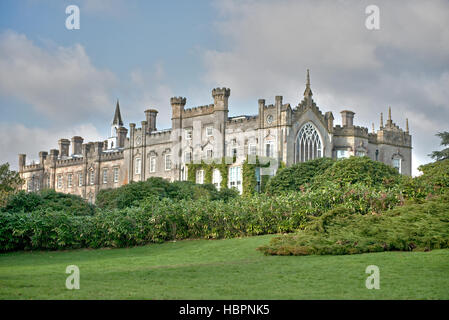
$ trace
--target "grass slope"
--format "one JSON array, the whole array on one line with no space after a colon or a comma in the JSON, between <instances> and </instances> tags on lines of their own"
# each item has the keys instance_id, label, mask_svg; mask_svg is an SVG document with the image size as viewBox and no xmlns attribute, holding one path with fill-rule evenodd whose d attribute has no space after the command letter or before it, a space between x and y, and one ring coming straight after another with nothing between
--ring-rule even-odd
<instances>
[{"instance_id":1,"label":"grass slope","mask_svg":"<svg viewBox=\"0 0 449 320\"><path fill-rule=\"evenodd\" d=\"M255 249L270 240L274 236L260 236L237 239L217 240L197 240L173 242L123 249L109 249L38 252L19 252L0 254L0 299L449 299L449 249L426 252L389 252L342 256L265 256ZM79 267L81 277L80 290L66 290L65 285L65 267L74 264ZM380 290L369 290L365 288L365 268L372 264L380 267Z\"/></svg>"}]
</instances>

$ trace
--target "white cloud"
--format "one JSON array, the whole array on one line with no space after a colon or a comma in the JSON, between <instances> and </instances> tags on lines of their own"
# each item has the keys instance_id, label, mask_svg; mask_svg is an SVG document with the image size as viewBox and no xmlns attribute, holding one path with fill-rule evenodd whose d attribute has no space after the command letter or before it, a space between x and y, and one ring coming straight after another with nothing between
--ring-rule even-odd
<instances>
[{"instance_id":1,"label":"white cloud","mask_svg":"<svg viewBox=\"0 0 449 320\"><path fill-rule=\"evenodd\" d=\"M136 69L130 72L131 87L128 87L127 91L134 107L132 110L128 109L133 117L141 117L142 121L144 118L144 110L148 108L153 108L158 110L157 127L159 129L163 129L171 127L171 113L170 98L174 96L173 90L166 80L165 75L165 69L163 63L159 62L154 64L153 70L145 72L140 69Z\"/></svg>"},{"instance_id":2,"label":"white cloud","mask_svg":"<svg viewBox=\"0 0 449 320\"><path fill-rule=\"evenodd\" d=\"M79 44L69 47L41 48L37 46L25 36L12 31L8 31L0 34L0 94L16 98L31 105L38 111L63 123L68 123L85 118L87 114L109 113L111 105L110 93L117 84L117 80L114 74L106 70L100 70L93 66L83 47Z\"/></svg>"},{"instance_id":3,"label":"white cloud","mask_svg":"<svg viewBox=\"0 0 449 320\"><path fill-rule=\"evenodd\" d=\"M48 151L51 149L58 149L58 140L62 138L66 138L70 140L73 136L82 136L85 143L92 141L101 141L105 138L101 135L93 124L87 124L61 129L28 128L21 124L2 124L0 127L0 136L3 137L0 141L0 150L7 150L1 153L0 159L0 163L9 162L12 168L18 170L18 154L23 153L27 154L27 163L33 161L39 162L38 152L42 151Z\"/></svg>"},{"instance_id":4,"label":"white cloud","mask_svg":"<svg viewBox=\"0 0 449 320\"><path fill-rule=\"evenodd\" d=\"M384 120L390 104L393 109L393 120L401 127L405 127L405 118L408 118L413 136L414 158L414 173L418 165L431 160L426 155L439 148L439 140L434 135L437 131L446 130L449 117L449 66L447 58L449 54L449 2L441 0L424 2L419 0L401 1L376 0L380 10L380 30L370 31L365 28L365 9L372 1L287 1L216 1L221 17L216 24L216 29L221 37L223 50L205 50L203 57L206 69L203 79L211 86L229 86L232 92L231 103L253 100L254 104L244 112L255 113L257 98L273 99L277 94L284 95L284 100L295 106L300 101L304 86L306 69L310 68L314 98L323 111L333 111L338 124L340 110L350 108L356 112L355 124L370 127L373 121L378 128L380 112L384 112Z\"/></svg>"}]
</instances>

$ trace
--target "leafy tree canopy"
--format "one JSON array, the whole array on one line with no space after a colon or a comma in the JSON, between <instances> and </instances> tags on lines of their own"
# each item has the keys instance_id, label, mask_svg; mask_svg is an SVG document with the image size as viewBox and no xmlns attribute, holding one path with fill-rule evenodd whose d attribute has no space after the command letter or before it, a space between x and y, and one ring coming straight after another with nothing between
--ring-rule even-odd
<instances>
[{"instance_id":1,"label":"leafy tree canopy","mask_svg":"<svg viewBox=\"0 0 449 320\"><path fill-rule=\"evenodd\" d=\"M10 170L9 163L4 164L0 165L0 206L3 206L5 204L8 197L19 189L19 187L23 184L23 180L20 176L18 172Z\"/></svg>"}]
</instances>

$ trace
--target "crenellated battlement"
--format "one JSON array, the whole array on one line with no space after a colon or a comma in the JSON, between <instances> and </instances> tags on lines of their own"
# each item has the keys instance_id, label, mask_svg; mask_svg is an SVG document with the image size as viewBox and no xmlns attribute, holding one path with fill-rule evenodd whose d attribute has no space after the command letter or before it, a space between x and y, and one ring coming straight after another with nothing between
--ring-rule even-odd
<instances>
[{"instance_id":1,"label":"crenellated battlement","mask_svg":"<svg viewBox=\"0 0 449 320\"><path fill-rule=\"evenodd\" d=\"M33 164L25 165L23 168L23 172L29 172L33 171L42 170L44 168L43 164L39 163L31 163Z\"/></svg>"},{"instance_id":2,"label":"crenellated battlement","mask_svg":"<svg viewBox=\"0 0 449 320\"><path fill-rule=\"evenodd\" d=\"M170 103L173 105L183 105L183 107L186 103L186 98L184 97L173 97L170 99Z\"/></svg>"},{"instance_id":3,"label":"crenellated battlement","mask_svg":"<svg viewBox=\"0 0 449 320\"><path fill-rule=\"evenodd\" d=\"M59 167L63 167L77 165L83 164L84 157L76 157L76 158L60 159L56 161L56 166Z\"/></svg>"},{"instance_id":4,"label":"crenellated battlement","mask_svg":"<svg viewBox=\"0 0 449 320\"><path fill-rule=\"evenodd\" d=\"M238 116L230 118L228 118L227 122L232 124L239 123L256 122L258 118L258 116L257 115L251 116L244 115L242 116Z\"/></svg>"},{"instance_id":5,"label":"crenellated battlement","mask_svg":"<svg viewBox=\"0 0 449 320\"><path fill-rule=\"evenodd\" d=\"M360 126L349 126L351 127L345 126L337 125L333 127L334 132L333 130L334 135L347 136L355 136L368 138L368 128Z\"/></svg>"},{"instance_id":6,"label":"crenellated battlement","mask_svg":"<svg viewBox=\"0 0 449 320\"><path fill-rule=\"evenodd\" d=\"M230 95L230 89L228 88L222 87L224 88L214 88L212 91L212 95L215 99L215 97L224 98L228 98Z\"/></svg>"},{"instance_id":7,"label":"crenellated battlement","mask_svg":"<svg viewBox=\"0 0 449 320\"><path fill-rule=\"evenodd\" d=\"M197 116L206 115L214 113L215 109L214 104L212 104L208 105L200 106L188 109L184 109L182 113L183 118L187 118Z\"/></svg>"},{"instance_id":8,"label":"crenellated battlement","mask_svg":"<svg viewBox=\"0 0 449 320\"><path fill-rule=\"evenodd\" d=\"M150 137L155 136L159 137L162 136L166 136L170 137L172 130L173 129L166 129L162 130L156 131L150 133L149 135Z\"/></svg>"},{"instance_id":9,"label":"crenellated battlement","mask_svg":"<svg viewBox=\"0 0 449 320\"><path fill-rule=\"evenodd\" d=\"M104 160L113 160L122 159L124 156L124 151L123 149L121 150L117 150L113 152L103 152L101 155L101 159Z\"/></svg>"}]
</instances>

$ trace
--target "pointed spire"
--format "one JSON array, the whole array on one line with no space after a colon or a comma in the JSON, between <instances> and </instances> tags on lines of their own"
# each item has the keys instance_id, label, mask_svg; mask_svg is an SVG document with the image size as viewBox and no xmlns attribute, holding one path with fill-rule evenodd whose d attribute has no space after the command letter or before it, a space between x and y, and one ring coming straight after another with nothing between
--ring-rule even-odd
<instances>
[{"instance_id":1,"label":"pointed spire","mask_svg":"<svg viewBox=\"0 0 449 320\"><path fill-rule=\"evenodd\" d=\"M306 88L304 92L304 97L309 98L311 98L313 94L311 89L310 86L310 78L309 69L307 69L307 75Z\"/></svg>"},{"instance_id":2,"label":"pointed spire","mask_svg":"<svg viewBox=\"0 0 449 320\"><path fill-rule=\"evenodd\" d=\"M388 121L391 122L391 107L390 105L388 112Z\"/></svg>"},{"instance_id":3,"label":"pointed spire","mask_svg":"<svg viewBox=\"0 0 449 320\"><path fill-rule=\"evenodd\" d=\"M406 118L406 133L410 132L409 131L409 127L408 118Z\"/></svg>"},{"instance_id":4,"label":"pointed spire","mask_svg":"<svg viewBox=\"0 0 449 320\"><path fill-rule=\"evenodd\" d=\"M112 124L113 125L123 126L123 122L121 116L119 104L119 100L117 99L116 107L114 117Z\"/></svg>"},{"instance_id":5,"label":"pointed spire","mask_svg":"<svg viewBox=\"0 0 449 320\"><path fill-rule=\"evenodd\" d=\"M381 113L380 116L380 129L383 129L383 113Z\"/></svg>"},{"instance_id":6,"label":"pointed spire","mask_svg":"<svg viewBox=\"0 0 449 320\"><path fill-rule=\"evenodd\" d=\"M375 130L374 123L372 123L372 133L375 133Z\"/></svg>"}]
</instances>

